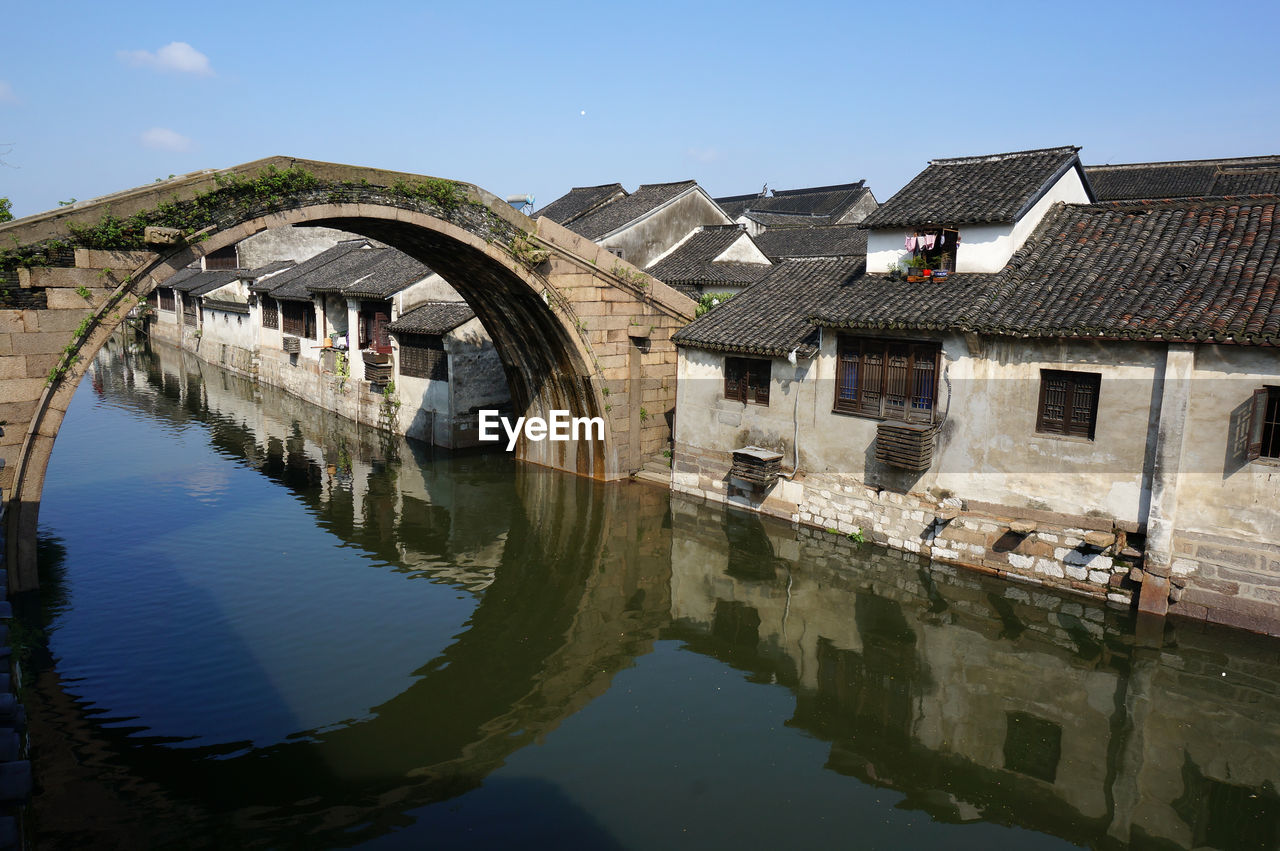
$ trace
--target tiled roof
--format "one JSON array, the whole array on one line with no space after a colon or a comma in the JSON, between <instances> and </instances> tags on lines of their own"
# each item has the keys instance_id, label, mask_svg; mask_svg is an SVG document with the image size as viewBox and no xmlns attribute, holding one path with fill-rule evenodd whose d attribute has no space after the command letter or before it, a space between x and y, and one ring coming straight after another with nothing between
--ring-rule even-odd
<instances>
[{"instance_id":1,"label":"tiled roof","mask_svg":"<svg viewBox=\"0 0 1280 851\"><path fill-rule=\"evenodd\" d=\"M759 198L767 197L761 193L721 197L713 199L731 219L736 219L748 210L752 202Z\"/></svg>"},{"instance_id":2,"label":"tiled roof","mask_svg":"<svg viewBox=\"0 0 1280 851\"><path fill-rule=\"evenodd\" d=\"M1278 196L1247 199L1188 199L1164 202L1056 205L1002 272L991 275L958 275L924 284L908 284L872 274L854 282L813 314L819 324L856 328L947 328L1013 336L1088 337L1182 341L1216 340L1250 344L1280 345L1280 227L1277 223Z\"/></svg>"},{"instance_id":3,"label":"tiled roof","mask_svg":"<svg viewBox=\"0 0 1280 851\"><path fill-rule=\"evenodd\" d=\"M567 226L573 221L613 199L627 194L619 182L605 185L589 187L575 187L567 194L545 206L532 215L534 219L544 216L559 224Z\"/></svg>"},{"instance_id":4,"label":"tiled roof","mask_svg":"<svg viewBox=\"0 0 1280 851\"><path fill-rule=\"evenodd\" d=\"M412 257L393 249L382 249L387 253L359 277L341 288L343 295L352 298L386 299L432 274L429 268Z\"/></svg>"},{"instance_id":5,"label":"tiled roof","mask_svg":"<svg viewBox=\"0 0 1280 851\"><path fill-rule=\"evenodd\" d=\"M246 272L242 275L245 278L257 280L269 275L288 269L296 265L296 261L292 260L281 260L277 261L273 261L261 267Z\"/></svg>"},{"instance_id":6,"label":"tiled roof","mask_svg":"<svg viewBox=\"0 0 1280 851\"><path fill-rule=\"evenodd\" d=\"M338 293L351 298L385 299L430 275L432 270L416 260L394 249L386 248L363 248L364 240L348 240L288 269L255 284L253 290L267 293L277 299L306 301L311 299L313 293Z\"/></svg>"},{"instance_id":7,"label":"tiled roof","mask_svg":"<svg viewBox=\"0 0 1280 851\"><path fill-rule=\"evenodd\" d=\"M729 197L715 200L734 219L746 216L767 227L802 227L835 224L869 192L863 180L854 183L787 190L774 190L771 196L760 194Z\"/></svg>"},{"instance_id":8,"label":"tiled roof","mask_svg":"<svg viewBox=\"0 0 1280 851\"><path fill-rule=\"evenodd\" d=\"M784 228L770 229L754 237L755 242L762 252L772 260L807 257L865 256L867 243L867 231L856 225L833 225L807 228Z\"/></svg>"},{"instance_id":9,"label":"tiled roof","mask_svg":"<svg viewBox=\"0 0 1280 851\"><path fill-rule=\"evenodd\" d=\"M672 286L693 284L698 286L719 284L750 285L764 277L772 267L768 263L712 262L739 239L751 239L739 225L703 227L672 252L645 270L652 276Z\"/></svg>"},{"instance_id":10,"label":"tiled roof","mask_svg":"<svg viewBox=\"0 0 1280 851\"><path fill-rule=\"evenodd\" d=\"M1039 199L1056 178L1078 163L1078 147L1056 148L973 157L934 160L901 190L862 221L863 226L876 228L927 225L1014 222Z\"/></svg>"},{"instance_id":11,"label":"tiled roof","mask_svg":"<svg viewBox=\"0 0 1280 851\"><path fill-rule=\"evenodd\" d=\"M634 193L612 201L570 222L567 226L572 230L592 240L597 240L667 203L697 185L694 180L671 183L641 185Z\"/></svg>"},{"instance_id":12,"label":"tiled roof","mask_svg":"<svg viewBox=\"0 0 1280 851\"><path fill-rule=\"evenodd\" d=\"M713 309L678 332L674 337L678 345L783 358L794 349L801 357L811 357L817 350L818 330L808 318L849 281L860 278L864 269L864 258L843 258L839 259L793 260L777 264L765 279Z\"/></svg>"},{"instance_id":13,"label":"tiled roof","mask_svg":"<svg viewBox=\"0 0 1280 851\"><path fill-rule=\"evenodd\" d=\"M174 274L166 281L162 285L178 291L194 295L199 295L225 285L238 279L244 270L215 270L203 271L196 267L187 267Z\"/></svg>"},{"instance_id":14,"label":"tiled roof","mask_svg":"<svg viewBox=\"0 0 1280 851\"><path fill-rule=\"evenodd\" d=\"M369 243L361 238L341 242L307 260L264 280L260 280L251 286L252 291L266 293L277 299L294 300L311 300L311 293L307 286L307 280L323 267L344 257L355 251L365 251L378 250L363 248Z\"/></svg>"},{"instance_id":15,"label":"tiled roof","mask_svg":"<svg viewBox=\"0 0 1280 851\"><path fill-rule=\"evenodd\" d=\"M1280 193L1280 156L1259 157L1086 166L1085 170L1098 200L1144 200Z\"/></svg>"},{"instance_id":16,"label":"tiled roof","mask_svg":"<svg viewBox=\"0 0 1280 851\"><path fill-rule=\"evenodd\" d=\"M474 318L475 314L466 302L430 302L408 312L387 326L387 330L393 333L444 334Z\"/></svg>"}]
</instances>

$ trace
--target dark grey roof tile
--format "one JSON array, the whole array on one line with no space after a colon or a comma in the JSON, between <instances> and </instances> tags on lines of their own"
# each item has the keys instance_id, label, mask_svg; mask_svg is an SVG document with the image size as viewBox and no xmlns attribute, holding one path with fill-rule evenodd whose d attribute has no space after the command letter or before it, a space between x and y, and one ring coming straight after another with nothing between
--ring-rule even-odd
<instances>
[{"instance_id":1,"label":"dark grey roof tile","mask_svg":"<svg viewBox=\"0 0 1280 851\"><path fill-rule=\"evenodd\" d=\"M533 218L546 217L557 223L565 226L601 206L627 194L619 183L588 187L574 187L570 192L533 213Z\"/></svg>"},{"instance_id":2,"label":"dark grey roof tile","mask_svg":"<svg viewBox=\"0 0 1280 851\"><path fill-rule=\"evenodd\" d=\"M769 263L714 262L715 259L740 239L751 239L739 225L725 225L703 227L670 253L646 269L649 274L669 285L686 284L696 287L718 284L749 285L758 281L768 273L771 267Z\"/></svg>"},{"instance_id":3,"label":"dark grey roof tile","mask_svg":"<svg viewBox=\"0 0 1280 851\"><path fill-rule=\"evenodd\" d=\"M696 181L689 180L671 183L641 185L635 192L612 201L571 222L568 226L572 230L594 241L600 239L673 200L682 194L697 186Z\"/></svg>"},{"instance_id":4,"label":"dark grey roof tile","mask_svg":"<svg viewBox=\"0 0 1280 851\"><path fill-rule=\"evenodd\" d=\"M437 335L446 333L474 318L475 313L466 302L431 302L411 310L387 326L388 332L400 334L420 334Z\"/></svg>"},{"instance_id":5,"label":"dark grey roof tile","mask_svg":"<svg viewBox=\"0 0 1280 851\"><path fill-rule=\"evenodd\" d=\"M1073 166L1078 167L1078 147L1064 147L972 157L934 160L901 190L862 221L864 227L876 228L1013 222L1028 210L1060 175Z\"/></svg>"},{"instance_id":6,"label":"dark grey roof tile","mask_svg":"<svg viewBox=\"0 0 1280 851\"><path fill-rule=\"evenodd\" d=\"M754 241L764 254L773 260L807 257L829 257L866 256L867 231L856 225L832 225L803 228L772 228L754 237Z\"/></svg>"}]
</instances>

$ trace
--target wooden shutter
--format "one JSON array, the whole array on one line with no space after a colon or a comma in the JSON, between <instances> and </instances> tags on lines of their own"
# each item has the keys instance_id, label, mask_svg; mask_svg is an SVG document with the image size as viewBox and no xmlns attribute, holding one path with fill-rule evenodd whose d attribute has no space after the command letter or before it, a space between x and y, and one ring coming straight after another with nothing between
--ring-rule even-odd
<instances>
[{"instance_id":1,"label":"wooden shutter","mask_svg":"<svg viewBox=\"0 0 1280 851\"><path fill-rule=\"evenodd\" d=\"M860 356L860 347L851 341L847 341L842 338L839 346L837 365L837 384L835 406L836 411L852 412L857 410L859 364Z\"/></svg>"},{"instance_id":2,"label":"wooden shutter","mask_svg":"<svg viewBox=\"0 0 1280 851\"><path fill-rule=\"evenodd\" d=\"M1252 403L1249 407L1248 412L1249 419L1245 427L1248 438L1246 456L1248 460L1255 460L1261 457L1263 434L1266 429L1266 423L1267 405L1270 394L1266 388L1260 388L1253 391Z\"/></svg>"}]
</instances>

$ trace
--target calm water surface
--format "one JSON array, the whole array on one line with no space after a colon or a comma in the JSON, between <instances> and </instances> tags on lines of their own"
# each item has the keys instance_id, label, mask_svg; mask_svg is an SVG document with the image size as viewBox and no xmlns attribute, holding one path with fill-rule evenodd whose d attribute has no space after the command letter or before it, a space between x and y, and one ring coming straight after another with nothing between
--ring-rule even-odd
<instances>
[{"instance_id":1,"label":"calm water surface","mask_svg":"<svg viewBox=\"0 0 1280 851\"><path fill-rule=\"evenodd\" d=\"M1044 848L1276 848L1280 840L1280 644L1176 622L1159 642L1137 641L1127 613L927 564L829 535L679 498L643 484L602 485L510 462L504 455L454 456L374 433L175 351L130 352L119 342L95 363L65 420L50 467L41 511L43 590L23 629L33 642L27 696L38 779L33 831L44 847L137 847Z\"/></svg>"}]
</instances>

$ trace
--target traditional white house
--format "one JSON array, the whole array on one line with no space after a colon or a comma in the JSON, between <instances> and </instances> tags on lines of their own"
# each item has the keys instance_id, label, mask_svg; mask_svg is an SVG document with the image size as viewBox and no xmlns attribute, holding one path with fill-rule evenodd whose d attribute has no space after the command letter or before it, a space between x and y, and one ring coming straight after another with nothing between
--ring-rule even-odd
<instances>
[{"instance_id":1,"label":"traditional white house","mask_svg":"<svg viewBox=\"0 0 1280 851\"><path fill-rule=\"evenodd\" d=\"M1269 631L1280 631L1280 515L1280 234L1270 227L1277 197L1095 204L1074 147L937 161L866 219L868 259L782 261L768 277L676 334L680 352L673 481L675 487L948 561L1127 603ZM779 464L781 475L760 474L761 457ZM750 445L775 452L738 455Z\"/></svg>"}]
</instances>

